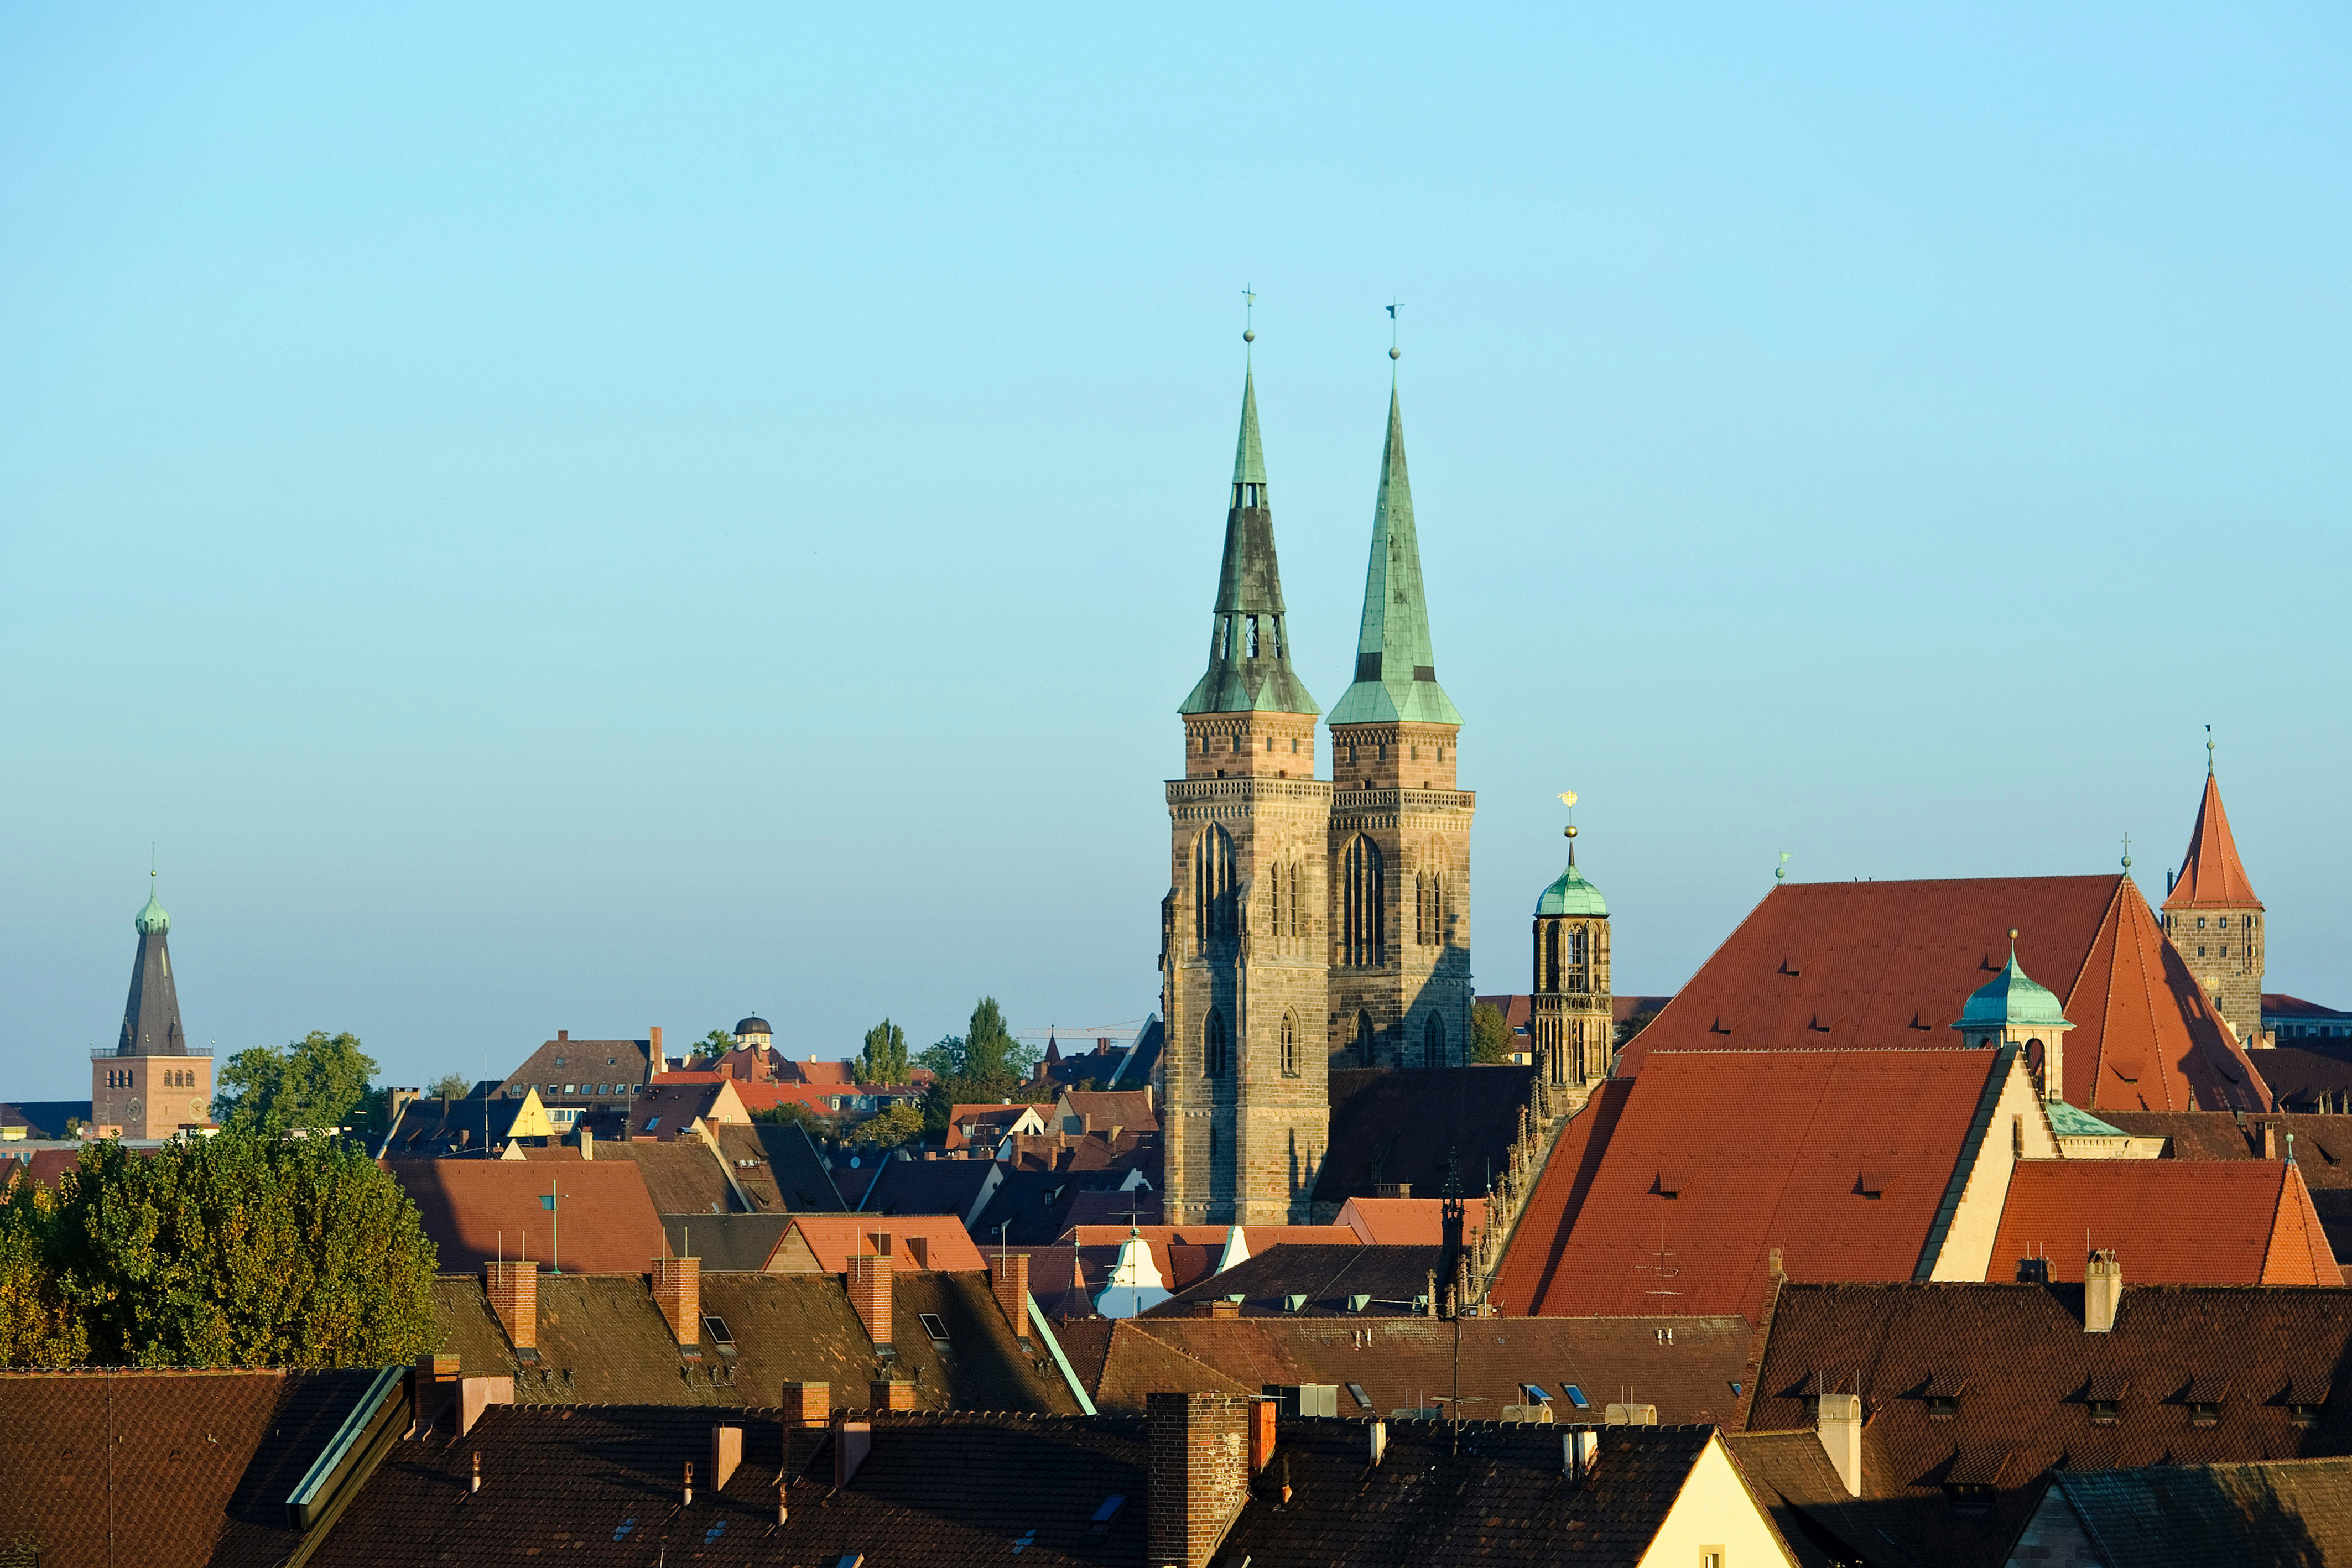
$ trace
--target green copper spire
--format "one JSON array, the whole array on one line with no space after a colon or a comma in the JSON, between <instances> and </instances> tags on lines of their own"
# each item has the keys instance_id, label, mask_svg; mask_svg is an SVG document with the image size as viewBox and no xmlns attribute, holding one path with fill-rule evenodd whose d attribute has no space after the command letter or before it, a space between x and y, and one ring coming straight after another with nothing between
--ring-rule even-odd
<instances>
[{"instance_id":1,"label":"green copper spire","mask_svg":"<svg viewBox=\"0 0 2352 1568\"><path fill-rule=\"evenodd\" d=\"M1333 709L1328 721L1334 725L1389 721L1461 724L1461 716L1437 683L1418 551L1398 394L1392 386L1368 570L1354 682Z\"/></svg>"},{"instance_id":2,"label":"green copper spire","mask_svg":"<svg viewBox=\"0 0 2352 1568\"><path fill-rule=\"evenodd\" d=\"M160 935L169 932L169 918L163 907L151 883L151 896L135 918L135 928L142 935Z\"/></svg>"},{"instance_id":3,"label":"green copper spire","mask_svg":"<svg viewBox=\"0 0 2352 1568\"><path fill-rule=\"evenodd\" d=\"M1179 709L1180 713L1277 712L1313 715L1320 710L1292 670L1254 390L1254 374L1245 373L1244 395L1207 670Z\"/></svg>"}]
</instances>

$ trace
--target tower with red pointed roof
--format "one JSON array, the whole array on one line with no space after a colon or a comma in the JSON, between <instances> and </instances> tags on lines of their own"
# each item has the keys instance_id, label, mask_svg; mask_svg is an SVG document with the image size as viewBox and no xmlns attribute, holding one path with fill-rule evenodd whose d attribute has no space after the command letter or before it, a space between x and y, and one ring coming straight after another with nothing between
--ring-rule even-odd
<instances>
[{"instance_id":1,"label":"tower with red pointed roof","mask_svg":"<svg viewBox=\"0 0 2352 1568\"><path fill-rule=\"evenodd\" d=\"M2168 896L2162 907L2168 936L2189 969L2245 1045L2260 1044L2261 1002L2266 940L2263 904L2254 893L2236 849L2213 768L2211 741L2208 739L2209 767L2199 812L2180 869L2168 877Z\"/></svg>"}]
</instances>

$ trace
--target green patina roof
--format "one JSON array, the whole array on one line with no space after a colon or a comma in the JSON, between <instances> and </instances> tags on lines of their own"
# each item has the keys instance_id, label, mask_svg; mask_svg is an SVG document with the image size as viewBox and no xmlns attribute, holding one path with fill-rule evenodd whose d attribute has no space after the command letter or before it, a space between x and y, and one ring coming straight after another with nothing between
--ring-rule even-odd
<instances>
[{"instance_id":1,"label":"green patina roof","mask_svg":"<svg viewBox=\"0 0 2352 1568\"><path fill-rule=\"evenodd\" d=\"M135 927L142 935L167 933L169 928L169 917L151 888L151 896L135 918Z\"/></svg>"},{"instance_id":2,"label":"green patina roof","mask_svg":"<svg viewBox=\"0 0 2352 1568\"><path fill-rule=\"evenodd\" d=\"M1575 862L1574 845L1571 840L1568 867L1540 895L1535 912L1538 916L1562 915L1606 916L1608 913L1605 902L1599 889L1584 878Z\"/></svg>"},{"instance_id":3,"label":"green patina roof","mask_svg":"<svg viewBox=\"0 0 2352 1568\"><path fill-rule=\"evenodd\" d=\"M1388 721L1461 724L1461 716L1436 681L1397 392L1392 387L1372 536L1354 681L1333 709L1328 721L1333 725Z\"/></svg>"},{"instance_id":4,"label":"green patina roof","mask_svg":"<svg viewBox=\"0 0 2352 1568\"><path fill-rule=\"evenodd\" d=\"M2122 1138L2127 1136L2126 1133L2063 1101L2050 1101L2045 1107L2055 1134L2060 1137L2103 1137Z\"/></svg>"},{"instance_id":5,"label":"green patina roof","mask_svg":"<svg viewBox=\"0 0 2352 1568\"><path fill-rule=\"evenodd\" d=\"M2013 945L2011 957L2000 975L1971 994L1953 1028L1959 1030L2068 1025L2062 1005L2054 994L2026 976L2017 963Z\"/></svg>"},{"instance_id":6,"label":"green patina roof","mask_svg":"<svg viewBox=\"0 0 2352 1568\"><path fill-rule=\"evenodd\" d=\"M1314 715L1321 711L1293 671L1269 506L1261 491L1255 506L1244 507L1238 488L1242 484L1265 485L1265 471L1252 375L1247 375L1221 570L1213 623L1208 668L1178 710L1184 715L1239 712L1276 712Z\"/></svg>"}]
</instances>

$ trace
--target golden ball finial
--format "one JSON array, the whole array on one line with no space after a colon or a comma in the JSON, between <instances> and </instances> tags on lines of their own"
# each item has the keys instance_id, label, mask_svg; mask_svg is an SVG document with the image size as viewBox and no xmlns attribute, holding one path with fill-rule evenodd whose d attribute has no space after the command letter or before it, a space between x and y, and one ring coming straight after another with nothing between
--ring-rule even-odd
<instances>
[{"instance_id":1,"label":"golden ball finial","mask_svg":"<svg viewBox=\"0 0 2352 1568\"><path fill-rule=\"evenodd\" d=\"M2020 933L2018 928L2010 928L2008 932L2009 938L2013 941L2019 936Z\"/></svg>"},{"instance_id":2,"label":"golden ball finial","mask_svg":"<svg viewBox=\"0 0 2352 1568\"><path fill-rule=\"evenodd\" d=\"M1564 836L1572 839L1577 836L1579 830L1572 824L1564 829Z\"/></svg>"}]
</instances>

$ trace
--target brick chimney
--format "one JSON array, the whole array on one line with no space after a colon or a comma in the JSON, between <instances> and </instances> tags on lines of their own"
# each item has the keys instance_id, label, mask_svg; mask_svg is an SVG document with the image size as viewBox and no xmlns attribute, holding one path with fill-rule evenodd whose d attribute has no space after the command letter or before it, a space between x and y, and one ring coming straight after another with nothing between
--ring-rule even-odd
<instances>
[{"instance_id":1,"label":"brick chimney","mask_svg":"<svg viewBox=\"0 0 2352 1568\"><path fill-rule=\"evenodd\" d=\"M1025 1345L1030 1336L1028 1315L1029 1289L1028 1281L1030 1258L1028 1254L1007 1254L1001 1251L989 1261L992 1293L1015 1337Z\"/></svg>"},{"instance_id":2,"label":"brick chimney","mask_svg":"<svg viewBox=\"0 0 2352 1568\"><path fill-rule=\"evenodd\" d=\"M789 1426L824 1427L830 1419L830 1390L828 1382L801 1382L783 1383L781 1406L783 1424Z\"/></svg>"},{"instance_id":3,"label":"brick chimney","mask_svg":"<svg viewBox=\"0 0 2352 1568\"><path fill-rule=\"evenodd\" d=\"M850 1302L877 1348L887 1349L892 1344L893 1302L892 1279L893 1260L886 1253L850 1257L845 1282Z\"/></svg>"},{"instance_id":4,"label":"brick chimney","mask_svg":"<svg viewBox=\"0 0 2352 1568\"><path fill-rule=\"evenodd\" d=\"M1240 1303L1220 1297L1192 1302L1192 1315L1195 1318L1224 1320L1240 1318Z\"/></svg>"},{"instance_id":5,"label":"brick chimney","mask_svg":"<svg viewBox=\"0 0 2352 1568\"><path fill-rule=\"evenodd\" d=\"M2279 1150L2279 1131L2277 1124L2271 1122L2262 1123L2262 1158L2268 1160L2276 1160L2281 1157Z\"/></svg>"},{"instance_id":6,"label":"brick chimney","mask_svg":"<svg viewBox=\"0 0 2352 1568\"><path fill-rule=\"evenodd\" d=\"M912 1379L877 1378L871 1381L869 1394L871 1409L896 1412L914 1411L917 1407L916 1385Z\"/></svg>"},{"instance_id":7,"label":"brick chimney","mask_svg":"<svg viewBox=\"0 0 2352 1568\"><path fill-rule=\"evenodd\" d=\"M1862 1496L1862 1400L1857 1394L1824 1394L1819 1396L1816 1434L1849 1496Z\"/></svg>"},{"instance_id":8,"label":"brick chimney","mask_svg":"<svg viewBox=\"0 0 2352 1568\"><path fill-rule=\"evenodd\" d=\"M536 1350L538 1265L527 1261L486 1262L486 1292L488 1303L507 1333L511 1343L519 1350Z\"/></svg>"},{"instance_id":9,"label":"brick chimney","mask_svg":"<svg viewBox=\"0 0 2352 1568\"><path fill-rule=\"evenodd\" d=\"M699 1338L699 1259L669 1257L654 1260L651 1284L653 1296L675 1338L682 1347L698 1348Z\"/></svg>"},{"instance_id":10,"label":"brick chimney","mask_svg":"<svg viewBox=\"0 0 2352 1568\"><path fill-rule=\"evenodd\" d=\"M1246 1435L1254 1396L1154 1391L1147 1395L1149 1506L1147 1526L1148 1563L1157 1568L1206 1568L1246 1499L1249 1476Z\"/></svg>"},{"instance_id":11,"label":"brick chimney","mask_svg":"<svg viewBox=\"0 0 2352 1568\"><path fill-rule=\"evenodd\" d=\"M2120 1264L2112 1249L2098 1249L2091 1253L2084 1272L2084 1329L2086 1333L2105 1333L2112 1331L2119 1308L2123 1283Z\"/></svg>"},{"instance_id":12,"label":"brick chimney","mask_svg":"<svg viewBox=\"0 0 2352 1568\"><path fill-rule=\"evenodd\" d=\"M649 1048L648 1078L667 1071L663 1044L663 1026L649 1026Z\"/></svg>"}]
</instances>

